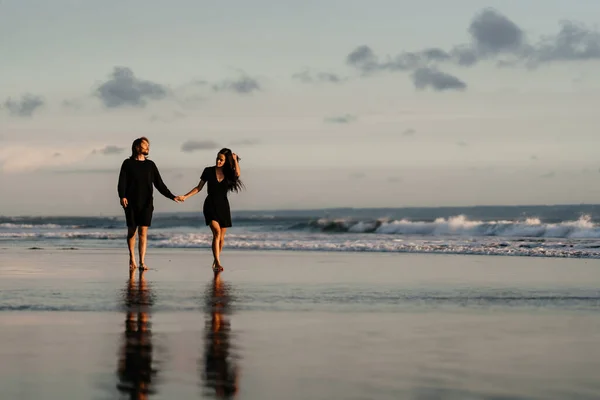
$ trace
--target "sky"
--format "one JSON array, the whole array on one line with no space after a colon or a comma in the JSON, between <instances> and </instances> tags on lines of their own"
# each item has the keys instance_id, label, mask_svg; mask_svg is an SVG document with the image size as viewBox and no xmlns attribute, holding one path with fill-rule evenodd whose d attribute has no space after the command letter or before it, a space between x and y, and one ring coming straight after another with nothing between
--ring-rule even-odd
<instances>
[{"instance_id":1,"label":"sky","mask_svg":"<svg viewBox=\"0 0 600 400\"><path fill-rule=\"evenodd\" d=\"M0 0L0 215L116 215L121 213L116 187L120 164L130 153L131 142L142 134L151 140L150 158L156 163L166 184L176 194L184 194L196 185L203 167L213 164L219 148L229 147L240 156L245 192L230 195L233 210L298 209L340 207L404 207L584 203L600 203L598 143L600 91L600 1L579 0L566 7L563 0L480 1L472 0L423 0L419 2L399 0L212 1L192 0ZM178 205L155 192L155 211L201 211L203 193Z\"/></svg>"}]
</instances>

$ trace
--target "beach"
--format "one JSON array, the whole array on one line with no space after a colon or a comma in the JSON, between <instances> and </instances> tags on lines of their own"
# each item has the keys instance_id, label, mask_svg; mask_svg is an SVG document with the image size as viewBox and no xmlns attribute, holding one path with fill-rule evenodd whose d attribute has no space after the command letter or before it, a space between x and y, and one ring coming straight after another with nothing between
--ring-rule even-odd
<instances>
[{"instance_id":1,"label":"beach","mask_svg":"<svg viewBox=\"0 0 600 400\"><path fill-rule=\"evenodd\" d=\"M3 58L0 88L0 400L177 400L182 399L305 400L600 400L600 164L598 153L600 34L600 1L511 1L350 1L229 2L211 1L0 1L0 53Z\"/></svg>"},{"instance_id":2,"label":"beach","mask_svg":"<svg viewBox=\"0 0 600 400\"><path fill-rule=\"evenodd\" d=\"M252 251L226 250L223 256L224 271L215 283L210 268L210 252L206 249L149 249L147 259L150 270L128 279L126 249L69 249L4 246L0 256L0 383L6 399L219 398L262 399L267 398L314 399L591 399L600 397L597 371L600 366L600 319L596 316L600 300L600 261L593 259L502 257L468 255Z\"/></svg>"}]
</instances>

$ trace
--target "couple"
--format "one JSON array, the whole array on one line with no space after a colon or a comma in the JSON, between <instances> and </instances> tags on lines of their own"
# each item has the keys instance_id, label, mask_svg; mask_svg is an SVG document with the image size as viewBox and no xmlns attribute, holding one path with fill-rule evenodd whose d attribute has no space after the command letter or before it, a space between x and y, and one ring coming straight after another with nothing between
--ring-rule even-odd
<instances>
[{"instance_id":1,"label":"couple","mask_svg":"<svg viewBox=\"0 0 600 400\"><path fill-rule=\"evenodd\" d=\"M135 247L135 236L137 231L139 239L139 266L141 270L146 270L145 258L148 226L150 226L153 214L153 186L157 189L162 195L177 202L182 202L201 191L206 183L208 193L204 203L203 209L206 225L210 227L213 234L212 249L214 258L213 271L217 273L223 270L220 260L220 254L223 246L226 229L232 226L230 208L227 196L228 191L238 191L243 188L240 176L239 157L229 149L225 148L221 149L217 155L215 166L204 168L199 183L186 194L181 196L174 196L163 182L157 167L152 160L147 159L150 147L150 141L145 137L141 137L133 141L131 157L123 161L120 171L117 187L121 205L124 209L128 229L127 236L127 242L129 250L129 267L131 272L137 268L134 255Z\"/></svg>"}]
</instances>

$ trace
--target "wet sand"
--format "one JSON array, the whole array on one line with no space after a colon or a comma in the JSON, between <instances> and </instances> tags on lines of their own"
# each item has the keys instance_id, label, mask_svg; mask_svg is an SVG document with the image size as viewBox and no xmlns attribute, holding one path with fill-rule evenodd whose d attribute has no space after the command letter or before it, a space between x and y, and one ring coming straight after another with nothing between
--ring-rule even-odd
<instances>
[{"instance_id":1,"label":"wet sand","mask_svg":"<svg viewBox=\"0 0 600 400\"><path fill-rule=\"evenodd\" d=\"M1 249L0 268L0 386L6 399L223 398L234 396L241 399L287 398L292 399L599 399L600 385L596 375L600 367L600 261L537 258L435 255L278 252L226 252L222 260L226 268L217 282L213 281L208 250L149 249L147 262L152 269L129 280L125 250L51 250Z\"/></svg>"}]
</instances>

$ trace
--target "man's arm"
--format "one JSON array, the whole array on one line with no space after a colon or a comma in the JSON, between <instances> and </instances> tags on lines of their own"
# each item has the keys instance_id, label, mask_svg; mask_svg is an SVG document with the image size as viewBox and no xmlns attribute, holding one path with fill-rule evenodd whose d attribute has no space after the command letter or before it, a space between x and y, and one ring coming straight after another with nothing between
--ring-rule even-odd
<instances>
[{"instance_id":1,"label":"man's arm","mask_svg":"<svg viewBox=\"0 0 600 400\"><path fill-rule=\"evenodd\" d=\"M171 193L171 192L167 187L163 181L160 174L158 169L155 163L152 163L153 167L153 183L157 190L164 196L172 200L175 200L175 195Z\"/></svg>"},{"instance_id":2,"label":"man's arm","mask_svg":"<svg viewBox=\"0 0 600 400\"><path fill-rule=\"evenodd\" d=\"M126 160L122 163L120 171L117 188L120 201L122 207L127 207L128 202L126 198L127 180L126 164Z\"/></svg>"}]
</instances>

